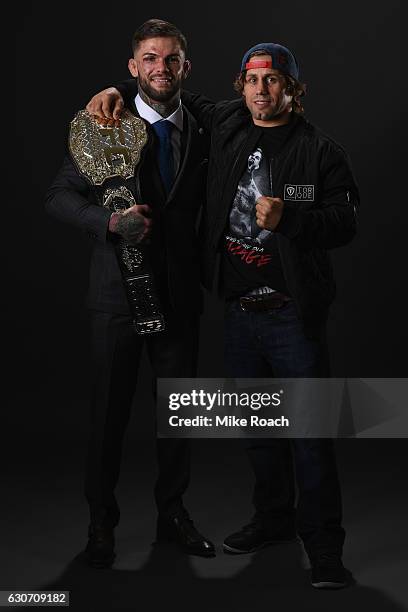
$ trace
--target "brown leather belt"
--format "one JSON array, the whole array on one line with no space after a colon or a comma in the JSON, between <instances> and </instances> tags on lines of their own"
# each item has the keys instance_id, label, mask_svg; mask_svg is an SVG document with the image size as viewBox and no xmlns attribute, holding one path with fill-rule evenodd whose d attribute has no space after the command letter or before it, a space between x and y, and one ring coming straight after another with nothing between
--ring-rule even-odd
<instances>
[{"instance_id":1,"label":"brown leather belt","mask_svg":"<svg viewBox=\"0 0 408 612\"><path fill-rule=\"evenodd\" d=\"M240 305L242 310L250 312L264 312L273 309L279 309L289 302L291 298L279 292L274 292L261 296L246 296L239 298Z\"/></svg>"}]
</instances>

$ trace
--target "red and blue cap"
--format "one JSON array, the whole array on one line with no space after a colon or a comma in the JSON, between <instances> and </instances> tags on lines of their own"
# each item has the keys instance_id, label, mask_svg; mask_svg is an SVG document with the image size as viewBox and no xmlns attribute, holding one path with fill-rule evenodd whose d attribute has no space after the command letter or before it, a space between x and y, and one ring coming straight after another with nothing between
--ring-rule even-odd
<instances>
[{"instance_id":1,"label":"red and blue cap","mask_svg":"<svg viewBox=\"0 0 408 612\"><path fill-rule=\"evenodd\" d=\"M290 50L282 45L274 43L259 43L248 50L243 57L241 65L241 72L253 68L271 67L298 80L299 80L299 68L297 60ZM251 59L250 58L253 53L259 51L265 51L265 54L271 55L271 66L266 62L259 60L255 57Z\"/></svg>"}]
</instances>

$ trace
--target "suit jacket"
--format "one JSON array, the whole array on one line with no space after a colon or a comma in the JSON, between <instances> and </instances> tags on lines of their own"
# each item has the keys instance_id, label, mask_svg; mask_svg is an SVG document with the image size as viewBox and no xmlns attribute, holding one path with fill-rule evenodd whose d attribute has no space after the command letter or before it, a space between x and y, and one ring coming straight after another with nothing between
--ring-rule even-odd
<instances>
[{"instance_id":1,"label":"suit jacket","mask_svg":"<svg viewBox=\"0 0 408 612\"><path fill-rule=\"evenodd\" d=\"M148 141L142 152L141 160L136 168L133 180L126 182L136 197L136 203L149 205L152 210L153 225L150 249L151 261L158 291L165 308L170 307L179 313L198 312L203 308L199 276L199 247L197 239L197 217L205 198L208 160L208 137L188 110L183 106L184 121L181 143L179 170L171 191L167 197L162 183L156 158L155 147L156 135L147 121ZM97 310L125 314L130 313L113 243L117 238L108 231L110 212L99 205L97 189L80 175L71 157L68 154L46 196L46 210L60 220L75 225L87 233L94 243L91 259L87 307ZM132 113L139 117L134 102L129 102L128 107Z\"/></svg>"}]
</instances>

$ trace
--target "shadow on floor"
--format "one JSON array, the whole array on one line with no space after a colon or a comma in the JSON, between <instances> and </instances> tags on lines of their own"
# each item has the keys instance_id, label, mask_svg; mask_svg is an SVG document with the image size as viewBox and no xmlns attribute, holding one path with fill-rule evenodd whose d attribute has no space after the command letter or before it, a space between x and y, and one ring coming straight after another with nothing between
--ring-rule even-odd
<instances>
[{"instance_id":1,"label":"shadow on floor","mask_svg":"<svg viewBox=\"0 0 408 612\"><path fill-rule=\"evenodd\" d=\"M202 578L193 566L191 558L175 550L154 545L145 563L138 569L115 569L95 570L87 566L82 553L78 554L69 564L57 580L40 587L45 590L70 590L70 609L86 612L97 612L131 610L155 610L168 609L205 611L212 610L232 610L236 612L252 610L264 610L267 605L277 611L286 610L290 611L299 609L316 612L344 612L348 610L368 610L372 612L402 612L403 608L378 590L356 584L346 589L335 591L324 591L313 589L309 583L309 571L302 567L300 550L297 544L272 547L250 556L248 565L234 575L222 578ZM220 552L216 559L199 559L198 564L220 563L224 566L231 562L229 556Z\"/></svg>"}]
</instances>

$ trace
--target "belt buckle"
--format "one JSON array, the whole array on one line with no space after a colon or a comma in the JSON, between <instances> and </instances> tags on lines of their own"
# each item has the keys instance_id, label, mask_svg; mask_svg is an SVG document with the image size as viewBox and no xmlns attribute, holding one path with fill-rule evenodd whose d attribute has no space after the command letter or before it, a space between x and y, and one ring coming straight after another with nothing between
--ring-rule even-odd
<instances>
[{"instance_id":1,"label":"belt buckle","mask_svg":"<svg viewBox=\"0 0 408 612\"><path fill-rule=\"evenodd\" d=\"M270 310L276 310L282 308L290 299L281 294L275 292L269 295L259 296L245 296L240 298L240 306L243 311L256 312L264 312ZM248 308L245 306L248 305Z\"/></svg>"}]
</instances>

